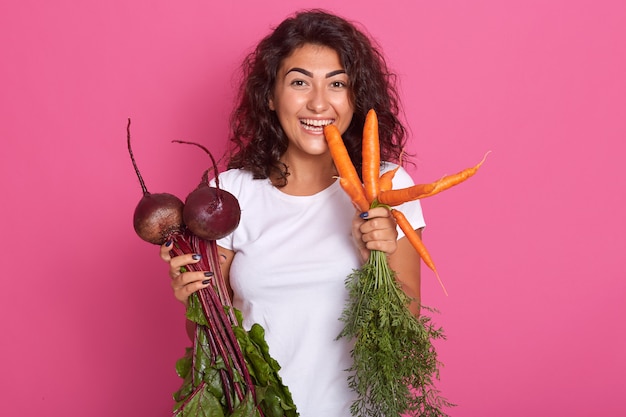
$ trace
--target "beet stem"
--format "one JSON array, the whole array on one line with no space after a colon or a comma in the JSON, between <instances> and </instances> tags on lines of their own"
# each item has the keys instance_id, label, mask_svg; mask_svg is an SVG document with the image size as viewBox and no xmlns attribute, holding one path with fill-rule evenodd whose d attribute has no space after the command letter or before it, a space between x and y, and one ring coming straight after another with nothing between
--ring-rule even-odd
<instances>
[{"instance_id":1,"label":"beet stem","mask_svg":"<svg viewBox=\"0 0 626 417\"><path fill-rule=\"evenodd\" d=\"M211 160L216 184L216 188L219 189L219 173L216 161L213 156L211 152L204 146L195 142L186 141L180 140L174 140L171 142L193 145L199 147L205 151L209 156ZM208 175L206 170L202 178L202 183L208 184Z\"/></svg>"},{"instance_id":2,"label":"beet stem","mask_svg":"<svg viewBox=\"0 0 626 417\"><path fill-rule=\"evenodd\" d=\"M228 369L220 369L219 372L221 382L224 389L223 393L226 400L228 410L233 411L234 404L233 403L233 396L229 388L227 391L226 387L233 388L233 379L232 375L229 375ZM197 325L196 332L207 332L207 339L210 344L210 350L207 354L211 359L211 364L215 367L218 349L218 344L215 339L215 335L204 326ZM221 358L225 359L224 354L220 353Z\"/></svg>"},{"instance_id":3,"label":"beet stem","mask_svg":"<svg viewBox=\"0 0 626 417\"><path fill-rule=\"evenodd\" d=\"M214 272L213 282L217 284L198 290L198 298L208 323L207 327L198 325L197 331L206 331L212 352L208 355L213 362L215 355L221 356L227 365L226 370L221 376L226 396L226 386L230 387L239 400L243 400L245 395L240 384L236 382L235 371L240 374L245 384L252 392L253 398L257 398L252 379L247 367L243 353L235 335L232 326L238 324L230 298L226 290L224 280L220 268L216 242L202 239L190 233L175 236L175 242L172 250L174 254L193 253L203 254L201 262L187 266L191 270L199 271L206 270ZM194 350L196 344L194 340Z\"/></svg>"},{"instance_id":4,"label":"beet stem","mask_svg":"<svg viewBox=\"0 0 626 417\"><path fill-rule=\"evenodd\" d=\"M131 137L130 130L131 120L132 119L128 118L127 129L127 146L133 166L141 186L142 190L144 196L149 194L144 181L137 166L132 150L131 145Z\"/></svg>"},{"instance_id":5,"label":"beet stem","mask_svg":"<svg viewBox=\"0 0 626 417\"><path fill-rule=\"evenodd\" d=\"M206 384L203 380L193 391L191 394L189 394L185 401L178 407L175 413L176 414L177 414L182 410L184 409L187 404L188 403L192 400L195 395L203 389Z\"/></svg>"},{"instance_id":6,"label":"beet stem","mask_svg":"<svg viewBox=\"0 0 626 417\"><path fill-rule=\"evenodd\" d=\"M202 289L205 293L200 297L203 308L207 313L207 317L209 320L209 324L208 328L213 329L212 333L214 337L211 337L212 347L223 359L226 365L226 375L222 374L222 379L228 378L225 385L231 388L240 401L246 396L236 380L235 372L244 373L241 368L241 364L238 363L237 346L234 346L229 342L226 329L223 323L219 323L219 307L213 304L207 296L210 291L204 291L207 289ZM231 404L230 412L233 412ZM225 395L229 394L225 390ZM230 404L230 398L227 398ZM245 363L242 365L245 367Z\"/></svg>"}]
</instances>

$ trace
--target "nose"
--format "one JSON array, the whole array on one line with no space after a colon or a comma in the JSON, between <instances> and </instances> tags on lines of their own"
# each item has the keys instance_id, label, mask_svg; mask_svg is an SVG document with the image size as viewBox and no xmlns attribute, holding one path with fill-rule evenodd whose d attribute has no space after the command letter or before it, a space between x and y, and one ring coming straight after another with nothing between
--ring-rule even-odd
<instances>
[{"instance_id":1,"label":"nose","mask_svg":"<svg viewBox=\"0 0 626 417\"><path fill-rule=\"evenodd\" d=\"M328 109L329 105L328 99L325 92L323 88L315 88L311 89L309 99L307 103L307 108L313 112L320 113Z\"/></svg>"}]
</instances>

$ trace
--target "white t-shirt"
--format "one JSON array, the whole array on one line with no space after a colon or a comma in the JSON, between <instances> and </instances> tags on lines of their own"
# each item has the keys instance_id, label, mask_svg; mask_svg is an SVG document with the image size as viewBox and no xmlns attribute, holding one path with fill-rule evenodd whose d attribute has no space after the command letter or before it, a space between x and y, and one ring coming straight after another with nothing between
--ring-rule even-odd
<instances>
[{"instance_id":1,"label":"white t-shirt","mask_svg":"<svg viewBox=\"0 0 626 417\"><path fill-rule=\"evenodd\" d=\"M241 207L241 220L237 229L230 235L218 241L218 245L236 252L230 271L230 283L234 294L233 303L243 314L246 329L257 322L264 328L271 355L282 367L279 374L290 390L301 417L350 417L349 408L355 396L347 384L351 345L345 338L336 339L344 325L339 319L347 300L345 280L352 271L360 266L358 254L351 235L351 223L356 210L337 181L325 190L310 196L294 196L283 193L266 179L253 179L251 173L241 170L230 170L220 174L220 188L229 191L237 198ZM399 207L416 229L425 226L419 200ZM395 175L393 188L402 188L414 183L402 167ZM385 164L384 170L394 168L394 164Z\"/></svg>"}]
</instances>

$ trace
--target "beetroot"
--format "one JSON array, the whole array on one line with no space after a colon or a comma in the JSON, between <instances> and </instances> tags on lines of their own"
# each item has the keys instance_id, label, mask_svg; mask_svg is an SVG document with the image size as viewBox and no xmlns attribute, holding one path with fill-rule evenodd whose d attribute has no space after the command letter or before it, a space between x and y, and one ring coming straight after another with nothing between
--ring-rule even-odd
<instances>
[{"instance_id":1,"label":"beetroot","mask_svg":"<svg viewBox=\"0 0 626 417\"><path fill-rule=\"evenodd\" d=\"M176 363L176 371L183 380L182 386L174 394L174 417L193 416L210 416L298 417L297 411L288 388L283 384L278 372L280 365L270 355L262 327L255 323L249 331L243 328L243 318L240 311L233 307L226 279L222 274L216 240L232 232L239 225L240 209L238 201L233 195L219 188L216 163L209 151L202 146L191 142L175 141L197 145L204 149L212 159L216 187L210 187L206 170L201 183L187 198L186 204L176 197L168 193L149 194L138 169L130 145L130 118L127 127L129 153L144 194L135 210L134 217L135 230L142 239L151 243L162 244L169 239L172 243L170 251L172 256L194 253L201 255L200 261L184 266L185 271L212 271L211 285L202 288L190 296L187 311L187 318L196 324L192 348ZM183 219L189 221L189 227L184 224Z\"/></svg>"},{"instance_id":2,"label":"beetroot","mask_svg":"<svg viewBox=\"0 0 626 417\"><path fill-rule=\"evenodd\" d=\"M183 212L183 219L188 228L195 234L200 237L207 240L217 240L229 234L238 226L240 219L240 208L237 200L233 195L223 190L207 186L200 186L190 194L185 201Z\"/></svg>"},{"instance_id":3,"label":"beetroot","mask_svg":"<svg viewBox=\"0 0 626 417\"><path fill-rule=\"evenodd\" d=\"M135 209L133 217L133 223L136 234L142 239L150 243L161 245L167 241L173 234L180 233L184 229L183 218L183 202L177 197L168 193L163 193L151 194L147 189L143 179L139 171L132 151L131 144L130 126L131 122L129 117L127 127L127 145L131 160L142 189L143 195Z\"/></svg>"},{"instance_id":4,"label":"beetroot","mask_svg":"<svg viewBox=\"0 0 626 417\"><path fill-rule=\"evenodd\" d=\"M171 235L182 232L183 226L183 202L177 197L171 194L165 193L151 194L146 192L136 207L133 216L133 223L135 231L139 237L146 241L154 244L161 245L167 241Z\"/></svg>"},{"instance_id":5,"label":"beetroot","mask_svg":"<svg viewBox=\"0 0 626 417\"><path fill-rule=\"evenodd\" d=\"M204 173L201 184L187 196L185 202L183 212L184 223L193 234L206 240L216 240L224 237L231 233L239 224L241 212L238 200L230 193L219 188L219 182L217 165L213 156L204 146L196 143L177 140L173 142L195 145L204 150L211 157L216 187L209 186L208 179L208 170Z\"/></svg>"}]
</instances>

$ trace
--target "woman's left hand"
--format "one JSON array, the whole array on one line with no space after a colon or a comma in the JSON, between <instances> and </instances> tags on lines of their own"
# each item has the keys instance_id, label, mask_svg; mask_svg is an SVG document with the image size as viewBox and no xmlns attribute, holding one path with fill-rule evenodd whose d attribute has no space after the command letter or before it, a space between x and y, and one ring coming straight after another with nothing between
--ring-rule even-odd
<instances>
[{"instance_id":1,"label":"woman's left hand","mask_svg":"<svg viewBox=\"0 0 626 417\"><path fill-rule=\"evenodd\" d=\"M371 250L378 250L392 255L397 249L397 239L398 235L395 221L386 207L377 207L370 210L364 214L357 212L352 223L352 234L355 242L360 252L362 260L366 261Z\"/></svg>"}]
</instances>

